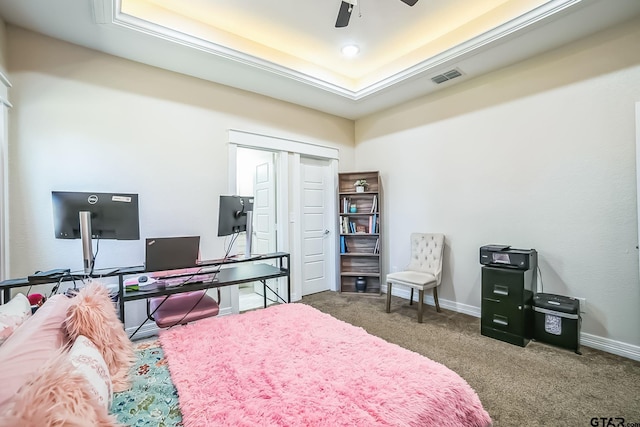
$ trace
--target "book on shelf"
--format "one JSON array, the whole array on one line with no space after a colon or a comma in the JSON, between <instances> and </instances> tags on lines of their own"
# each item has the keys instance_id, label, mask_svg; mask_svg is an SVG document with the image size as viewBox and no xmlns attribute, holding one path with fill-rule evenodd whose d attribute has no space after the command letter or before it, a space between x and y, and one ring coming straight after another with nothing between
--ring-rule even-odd
<instances>
[{"instance_id":1,"label":"book on shelf","mask_svg":"<svg viewBox=\"0 0 640 427\"><path fill-rule=\"evenodd\" d=\"M378 229L378 220L377 213L374 213L373 215L369 217L369 232L372 234L377 233Z\"/></svg>"},{"instance_id":2,"label":"book on shelf","mask_svg":"<svg viewBox=\"0 0 640 427\"><path fill-rule=\"evenodd\" d=\"M341 231L343 234L347 234L352 233L352 227L353 223L349 220L349 217L341 217Z\"/></svg>"},{"instance_id":3,"label":"book on shelf","mask_svg":"<svg viewBox=\"0 0 640 427\"><path fill-rule=\"evenodd\" d=\"M375 244L373 253L376 254L378 254L380 249L380 238L376 239L376 243Z\"/></svg>"},{"instance_id":4,"label":"book on shelf","mask_svg":"<svg viewBox=\"0 0 640 427\"><path fill-rule=\"evenodd\" d=\"M343 234L347 234L351 231L349 231L350 227L349 222L349 218L344 216L341 216L340 220L341 222L340 226L341 228L341 233Z\"/></svg>"},{"instance_id":5,"label":"book on shelf","mask_svg":"<svg viewBox=\"0 0 640 427\"><path fill-rule=\"evenodd\" d=\"M372 213L376 212L377 208L377 195L374 195L373 197L372 206L370 212L371 213Z\"/></svg>"},{"instance_id":6,"label":"book on shelf","mask_svg":"<svg viewBox=\"0 0 640 427\"><path fill-rule=\"evenodd\" d=\"M344 236L340 236L340 249L341 253L346 253L347 251L346 244L346 240Z\"/></svg>"},{"instance_id":7,"label":"book on shelf","mask_svg":"<svg viewBox=\"0 0 640 427\"><path fill-rule=\"evenodd\" d=\"M352 205L351 198L347 197L344 197L342 200L342 213L350 213L350 210Z\"/></svg>"}]
</instances>

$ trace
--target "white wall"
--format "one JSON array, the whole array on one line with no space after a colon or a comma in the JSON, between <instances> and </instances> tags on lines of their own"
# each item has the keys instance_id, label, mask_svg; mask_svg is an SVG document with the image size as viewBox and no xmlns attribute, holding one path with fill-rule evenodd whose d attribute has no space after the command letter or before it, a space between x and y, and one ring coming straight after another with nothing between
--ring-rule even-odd
<instances>
[{"instance_id":1,"label":"white wall","mask_svg":"<svg viewBox=\"0 0 640 427\"><path fill-rule=\"evenodd\" d=\"M8 31L8 69L13 84L10 126L10 207L10 277L20 277L39 270L61 267L80 269L82 260L80 240L54 240L50 190L135 192L140 194L141 237L197 234L201 236L202 258L218 258L224 254L224 238L217 238L218 195L228 193L228 129L232 128L325 145L339 149L345 156L345 165L352 166L354 122L279 101L106 55L9 26ZM96 268L143 263L144 249L142 241L105 241L101 242Z\"/></svg>"},{"instance_id":2,"label":"white wall","mask_svg":"<svg viewBox=\"0 0 640 427\"><path fill-rule=\"evenodd\" d=\"M448 236L444 276L439 296L451 304L470 311L480 306L480 267L477 253L481 245L493 243L538 249L545 292L582 297L587 299L582 331L588 336L626 343L640 357L640 289L638 271L634 105L640 97L640 20L635 21L511 67L454 86L427 97L356 122L356 168L363 170L380 170L384 181L388 264L392 271L407 264L410 231L443 232Z\"/></svg>"},{"instance_id":3,"label":"white wall","mask_svg":"<svg viewBox=\"0 0 640 427\"><path fill-rule=\"evenodd\" d=\"M6 233L5 211L8 182L7 176L8 170L8 160L7 156L8 146L8 121L9 97L8 88L9 84L6 69L6 27L4 22L0 16L0 281L9 277L6 274L5 257L8 247Z\"/></svg>"}]
</instances>

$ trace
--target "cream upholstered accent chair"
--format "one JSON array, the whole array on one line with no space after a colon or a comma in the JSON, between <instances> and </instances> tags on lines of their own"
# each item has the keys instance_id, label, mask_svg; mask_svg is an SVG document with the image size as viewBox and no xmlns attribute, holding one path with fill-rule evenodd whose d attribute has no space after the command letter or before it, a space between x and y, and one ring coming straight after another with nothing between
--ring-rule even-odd
<instances>
[{"instance_id":1,"label":"cream upholstered accent chair","mask_svg":"<svg viewBox=\"0 0 640 427\"><path fill-rule=\"evenodd\" d=\"M437 312L440 312L440 308L437 293L437 288L441 282L444 247L444 242L445 238L444 234L411 233L411 260L406 270L389 274L386 277L387 289L386 312L390 313L390 308L392 289L393 284L411 288L410 304L413 304L413 297L414 289L419 290L418 309L418 322L422 324L424 292L427 289L433 289L433 296Z\"/></svg>"}]
</instances>

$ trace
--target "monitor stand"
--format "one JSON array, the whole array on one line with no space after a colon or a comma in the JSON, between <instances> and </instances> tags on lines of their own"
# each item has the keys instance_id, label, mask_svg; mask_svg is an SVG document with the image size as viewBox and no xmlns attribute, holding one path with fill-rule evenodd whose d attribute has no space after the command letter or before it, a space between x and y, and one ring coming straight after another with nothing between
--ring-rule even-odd
<instances>
[{"instance_id":1,"label":"monitor stand","mask_svg":"<svg viewBox=\"0 0 640 427\"><path fill-rule=\"evenodd\" d=\"M93 267L92 237L91 222L91 212L87 211L79 211L80 231L82 245L83 261L83 265L84 273L87 275L91 274Z\"/></svg>"},{"instance_id":2,"label":"monitor stand","mask_svg":"<svg viewBox=\"0 0 640 427\"><path fill-rule=\"evenodd\" d=\"M246 214L246 233L245 239L246 237L245 254L245 258L249 259L251 257L252 245L252 211L248 211Z\"/></svg>"}]
</instances>

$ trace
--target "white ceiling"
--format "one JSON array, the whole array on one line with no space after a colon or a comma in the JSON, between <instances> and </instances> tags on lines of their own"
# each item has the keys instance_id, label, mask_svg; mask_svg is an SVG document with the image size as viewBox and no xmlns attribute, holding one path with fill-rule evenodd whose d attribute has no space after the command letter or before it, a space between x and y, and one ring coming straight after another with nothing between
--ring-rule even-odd
<instances>
[{"instance_id":1,"label":"white ceiling","mask_svg":"<svg viewBox=\"0 0 640 427\"><path fill-rule=\"evenodd\" d=\"M513 63L640 15L640 0L420 0L411 8L399 0L358 0L347 28L334 28L341 0L54 0L0 0L0 14L5 22L79 45L121 57L268 96L351 119L355 119ZM462 76L437 86L430 78L453 69L460 70ZM361 50L357 57L348 59L341 56L340 48L348 43L357 43Z\"/></svg>"}]
</instances>

